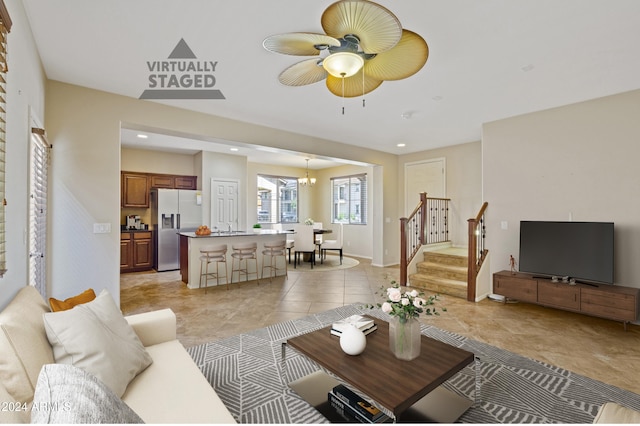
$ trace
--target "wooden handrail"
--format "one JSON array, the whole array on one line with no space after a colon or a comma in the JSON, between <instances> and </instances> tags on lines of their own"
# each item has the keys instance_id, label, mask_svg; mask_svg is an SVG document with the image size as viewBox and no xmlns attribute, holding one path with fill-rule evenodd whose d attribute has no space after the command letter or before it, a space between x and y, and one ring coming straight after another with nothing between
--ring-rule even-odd
<instances>
[{"instance_id":1,"label":"wooden handrail","mask_svg":"<svg viewBox=\"0 0 640 426\"><path fill-rule=\"evenodd\" d=\"M449 208L448 204L451 199L445 198L428 198L426 192L420 193L420 199L419 203L408 218L400 218L400 226L401 244L400 255L400 285L407 285L408 281L408 266L424 244L448 241L448 233L449 219L448 214Z\"/></svg>"},{"instance_id":2,"label":"wooden handrail","mask_svg":"<svg viewBox=\"0 0 640 426\"><path fill-rule=\"evenodd\" d=\"M468 219L468 263L467 286L467 301L475 301L476 295L477 274L488 253L484 245L485 234L484 217L485 212L488 206L488 202L484 202L475 218Z\"/></svg>"},{"instance_id":3,"label":"wooden handrail","mask_svg":"<svg viewBox=\"0 0 640 426\"><path fill-rule=\"evenodd\" d=\"M482 218L488 206L488 202L484 202L480 210L475 219L476 222L479 222Z\"/></svg>"},{"instance_id":4,"label":"wooden handrail","mask_svg":"<svg viewBox=\"0 0 640 426\"><path fill-rule=\"evenodd\" d=\"M420 194L420 202L408 218L400 218L400 281L399 285L406 286L408 281L408 265L419 250L424 242L427 198L427 194L424 192ZM413 224L415 233L409 234L410 229ZM411 250L408 249L411 245Z\"/></svg>"}]
</instances>

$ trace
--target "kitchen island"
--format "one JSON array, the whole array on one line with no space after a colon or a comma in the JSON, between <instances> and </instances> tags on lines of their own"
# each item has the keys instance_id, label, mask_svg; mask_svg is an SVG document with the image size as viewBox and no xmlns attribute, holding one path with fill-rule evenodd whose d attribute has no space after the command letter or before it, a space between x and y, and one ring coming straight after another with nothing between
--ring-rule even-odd
<instances>
[{"instance_id":1,"label":"kitchen island","mask_svg":"<svg viewBox=\"0 0 640 426\"><path fill-rule=\"evenodd\" d=\"M262 253L264 242L271 242L286 241L286 235L291 231L267 230L262 229L253 231L229 231L213 232L209 235L197 235L193 232L179 232L179 242L180 252L179 256L181 277L190 289L198 289L200 284L200 249L205 246L227 244L227 271L230 283L232 276L232 246L237 243L257 242L258 276L261 279ZM253 262L249 262L249 274L255 273ZM239 282L237 271L233 276L233 283ZM278 268L284 269L286 265L278 263ZM216 285L214 281L209 280L209 286ZM278 262L285 262L283 258L277 258ZM284 275L283 271L280 275Z\"/></svg>"}]
</instances>

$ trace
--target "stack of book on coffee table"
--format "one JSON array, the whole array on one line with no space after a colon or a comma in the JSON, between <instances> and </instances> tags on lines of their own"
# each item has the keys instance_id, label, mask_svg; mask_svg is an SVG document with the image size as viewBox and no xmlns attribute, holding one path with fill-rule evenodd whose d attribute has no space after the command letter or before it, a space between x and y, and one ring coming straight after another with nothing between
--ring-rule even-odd
<instances>
[{"instance_id":1,"label":"stack of book on coffee table","mask_svg":"<svg viewBox=\"0 0 640 426\"><path fill-rule=\"evenodd\" d=\"M377 325L375 324L373 319L360 315L353 315L349 317L335 322L334 322L331 329L331 334L336 336L340 336L347 326L352 325L361 330L362 330L365 335L369 334L377 329Z\"/></svg>"},{"instance_id":2,"label":"stack of book on coffee table","mask_svg":"<svg viewBox=\"0 0 640 426\"><path fill-rule=\"evenodd\" d=\"M347 422L372 423L384 423L389 422L391 418L365 400L342 384L334 387L328 394L328 399L330 404L343 419Z\"/></svg>"}]
</instances>

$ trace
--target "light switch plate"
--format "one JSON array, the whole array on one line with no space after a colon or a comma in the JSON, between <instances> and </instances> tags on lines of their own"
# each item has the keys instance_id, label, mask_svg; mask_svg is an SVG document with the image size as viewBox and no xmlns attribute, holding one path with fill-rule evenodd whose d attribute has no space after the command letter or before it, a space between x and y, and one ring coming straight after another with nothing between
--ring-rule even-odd
<instances>
[{"instance_id":1,"label":"light switch plate","mask_svg":"<svg viewBox=\"0 0 640 426\"><path fill-rule=\"evenodd\" d=\"M111 232L111 228L110 223L94 223L93 226L93 234L109 233Z\"/></svg>"}]
</instances>

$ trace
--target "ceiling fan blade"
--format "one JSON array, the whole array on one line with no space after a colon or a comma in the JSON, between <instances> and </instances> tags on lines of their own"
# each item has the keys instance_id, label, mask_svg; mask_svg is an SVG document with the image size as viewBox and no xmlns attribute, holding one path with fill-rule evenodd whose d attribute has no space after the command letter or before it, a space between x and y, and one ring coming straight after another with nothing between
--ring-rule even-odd
<instances>
[{"instance_id":1,"label":"ceiling fan blade","mask_svg":"<svg viewBox=\"0 0 640 426\"><path fill-rule=\"evenodd\" d=\"M365 74L364 81L364 91L363 88L363 80L362 73L357 73L355 76L344 78L344 97L354 97L361 96L374 90L381 85L383 81L370 77ZM333 75L328 74L326 84L330 92L337 96L342 97L343 93L342 78L331 76Z\"/></svg>"},{"instance_id":2,"label":"ceiling fan blade","mask_svg":"<svg viewBox=\"0 0 640 426\"><path fill-rule=\"evenodd\" d=\"M366 62L364 67L366 75L379 80L398 80L406 78L418 72L425 64L427 60L429 52L428 46L424 39L419 35L409 30L403 30L402 37L395 47L385 52L379 54Z\"/></svg>"},{"instance_id":3,"label":"ceiling fan blade","mask_svg":"<svg viewBox=\"0 0 640 426\"><path fill-rule=\"evenodd\" d=\"M339 39L349 34L356 35L360 41L360 47L367 53L380 53L392 48L401 39L402 27L396 16L387 9L373 2L362 0L343 0L332 4L324 11L321 20L322 27L328 35Z\"/></svg>"},{"instance_id":4,"label":"ceiling fan blade","mask_svg":"<svg viewBox=\"0 0 640 426\"><path fill-rule=\"evenodd\" d=\"M312 84L322 80L326 78L328 74L321 65L318 64L319 59L313 58L299 62L285 69L279 76L280 83L289 86L302 86Z\"/></svg>"},{"instance_id":5,"label":"ceiling fan blade","mask_svg":"<svg viewBox=\"0 0 640 426\"><path fill-rule=\"evenodd\" d=\"M288 33L284 34L279 34L268 37L263 41L263 47L269 51L284 54L303 56L312 56L319 55L321 50L316 46L340 46L340 41L324 34L306 33Z\"/></svg>"}]
</instances>

